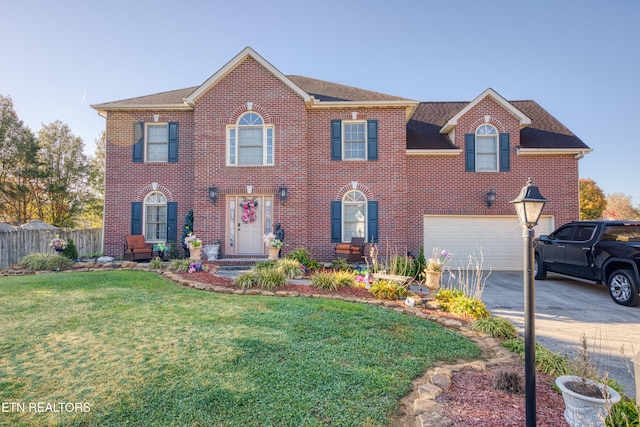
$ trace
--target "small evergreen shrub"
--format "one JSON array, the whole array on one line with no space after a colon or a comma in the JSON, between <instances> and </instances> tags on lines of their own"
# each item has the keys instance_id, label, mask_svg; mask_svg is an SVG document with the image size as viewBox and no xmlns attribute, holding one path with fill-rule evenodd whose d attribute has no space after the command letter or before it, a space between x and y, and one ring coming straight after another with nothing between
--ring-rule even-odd
<instances>
[{"instance_id":1,"label":"small evergreen shrub","mask_svg":"<svg viewBox=\"0 0 640 427\"><path fill-rule=\"evenodd\" d=\"M331 267L333 270L342 271L347 271L351 269L351 268L346 259L342 258L336 258L338 259L334 259L331 263Z\"/></svg>"},{"instance_id":2,"label":"small evergreen shrub","mask_svg":"<svg viewBox=\"0 0 640 427\"><path fill-rule=\"evenodd\" d=\"M305 266L308 270L312 271L316 271L321 268L321 264L317 261L311 257L311 256L304 248L298 248L291 251L287 254L286 258L298 260L297 261L301 264Z\"/></svg>"},{"instance_id":3,"label":"small evergreen shrub","mask_svg":"<svg viewBox=\"0 0 640 427\"><path fill-rule=\"evenodd\" d=\"M310 283L311 286L317 289L328 290L337 290L338 288L334 273L330 271L320 271L315 273L311 276Z\"/></svg>"},{"instance_id":4,"label":"small evergreen shrub","mask_svg":"<svg viewBox=\"0 0 640 427\"><path fill-rule=\"evenodd\" d=\"M32 254L27 255L20 260L19 265L24 268L38 271L53 270L63 270L69 268L73 263L72 259L56 254L32 253Z\"/></svg>"},{"instance_id":5,"label":"small evergreen shrub","mask_svg":"<svg viewBox=\"0 0 640 427\"><path fill-rule=\"evenodd\" d=\"M192 262L188 259L176 259L172 260L168 267L168 269L173 271L180 272L187 272L191 263Z\"/></svg>"},{"instance_id":6,"label":"small evergreen shrub","mask_svg":"<svg viewBox=\"0 0 640 427\"><path fill-rule=\"evenodd\" d=\"M257 274L252 270L250 271L246 271L241 273L235 278L233 282L234 286L239 287L245 289L251 288L257 285Z\"/></svg>"},{"instance_id":7,"label":"small evergreen shrub","mask_svg":"<svg viewBox=\"0 0 640 427\"><path fill-rule=\"evenodd\" d=\"M504 318L495 316L479 318L470 324L470 328L475 331L487 333L492 337L500 337L509 339L517 336L517 331L515 327L511 322Z\"/></svg>"},{"instance_id":8,"label":"small evergreen shrub","mask_svg":"<svg viewBox=\"0 0 640 427\"><path fill-rule=\"evenodd\" d=\"M291 279L292 278L302 277L304 273L303 269L298 261L294 259L283 258L278 260L277 263L278 268L282 269L286 276Z\"/></svg>"},{"instance_id":9,"label":"small evergreen shrub","mask_svg":"<svg viewBox=\"0 0 640 427\"><path fill-rule=\"evenodd\" d=\"M72 260L74 260L78 258L78 252L76 247L72 239L70 238L68 239L67 240L67 245L63 250L61 253L64 256Z\"/></svg>"},{"instance_id":10,"label":"small evergreen shrub","mask_svg":"<svg viewBox=\"0 0 640 427\"><path fill-rule=\"evenodd\" d=\"M385 299L396 300L402 297L406 297L408 293L406 288L400 285L395 282L388 280L377 280L370 288L370 293L380 299Z\"/></svg>"},{"instance_id":11,"label":"small evergreen shrub","mask_svg":"<svg viewBox=\"0 0 640 427\"><path fill-rule=\"evenodd\" d=\"M264 268L256 271L256 276L257 285L261 288L265 290L272 290L281 286L285 286L288 282L288 280L283 270L282 269L273 267L274 268Z\"/></svg>"}]
</instances>

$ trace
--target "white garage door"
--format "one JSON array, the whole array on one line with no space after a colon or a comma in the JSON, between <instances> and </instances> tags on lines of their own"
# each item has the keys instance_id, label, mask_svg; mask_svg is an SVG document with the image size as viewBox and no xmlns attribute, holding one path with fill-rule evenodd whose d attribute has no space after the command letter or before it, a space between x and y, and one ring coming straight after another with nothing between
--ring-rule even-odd
<instances>
[{"instance_id":1,"label":"white garage door","mask_svg":"<svg viewBox=\"0 0 640 427\"><path fill-rule=\"evenodd\" d=\"M429 258L433 253L434 249L439 251L446 250L453 254L448 266L454 270L467 267L469 256L473 255L478 261L482 260L484 270L523 270L523 244L522 229L516 216L437 216L425 215L424 220L424 245L425 257ZM552 216L542 216L535 228L535 236L552 233L554 227L554 221Z\"/></svg>"}]
</instances>

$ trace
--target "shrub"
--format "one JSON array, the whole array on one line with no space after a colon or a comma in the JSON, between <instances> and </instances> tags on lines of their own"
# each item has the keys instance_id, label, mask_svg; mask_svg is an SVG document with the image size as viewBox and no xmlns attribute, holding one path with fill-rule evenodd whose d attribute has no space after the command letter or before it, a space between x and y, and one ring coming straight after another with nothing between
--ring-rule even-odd
<instances>
[{"instance_id":1,"label":"shrub","mask_svg":"<svg viewBox=\"0 0 640 427\"><path fill-rule=\"evenodd\" d=\"M162 268L163 264L162 260L158 257L156 257L152 259L149 264L150 268L154 269L158 269Z\"/></svg>"},{"instance_id":2,"label":"shrub","mask_svg":"<svg viewBox=\"0 0 640 427\"><path fill-rule=\"evenodd\" d=\"M343 271L347 271L351 268L348 263L346 259L342 258L337 258L331 262L331 268L334 270Z\"/></svg>"},{"instance_id":3,"label":"shrub","mask_svg":"<svg viewBox=\"0 0 640 427\"><path fill-rule=\"evenodd\" d=\"M513 338L517 336L517 331L515 327L511 322L504 318L495 316L486 317L480 318L471 323L470 328L475 331L487 333L492 337Z\"/></svg>"},{"instance_id":4,"label":"shrub","mask_svg":"<svg viewBox=\"0 0 640 427\"><path fill-rule=\"evenodd\" d=\"M330 271L319 271L312 275L310 282L311 286L318 289L327 290L337 290L338 288L334 273Z\"/></svg>"},{"instance_id":5,"label":"shrub","mask_svg":"<svg viewBox=\"0 0 640 427\"><path fill-rule=\"evenodd\" d=\"M348 287L354 287L356 283L356 278L354 273L350 271L338 271L333 273L337 288Z\"/></svg>"},{"instance_id":6,"label":"shrub","mask_svg":"<svg viewBox=\"0 0 640 427\"><path fill-rule=\"evenodd\" d=\"M301 264L297 260L293 259L284 258L277 261L277 267L281 269L284 273L287 278L293 278L300 277L304 274L304 270L301 268Z\"/></svg>"},{"instance_id":7,"label":"shrub","mask_svg":"<svg viewBox=\"0 0 640 427\"><path fill-rule=\"evenodd\" d=\"M377 280L370 288L370 293L371 293L378 298L383 299L397 300L402 297L406 297L408 293L406 288L400 285L395 282L388 280Z\"/></svg>"},{"instance_id":8,"label":"shrub","mask_svg":"<svg viewBox=\"0 0 640 427\"><path fill-rule=\"evenodd\" d=\"M416 266L414 259L407 256L393 256L389 262L389 270L391 274L398 275L415 277L417 273Z\"/></svg>"},{"instance_id":9,"label":"shrub","mask_svg":"<svg viewBox=\"0 0 640 427\"><path fill-rule=\"evenodd\" d=\"M188 259L175 259L169 264L168 269L171 270L178 272L188 272L191 261Z\"/></svg>"},{"instance_id":10,"label":"shrub","mask_svg":"<svg viewBox=\"0 0 640 427\"><path fill-rule=\"evenodd\" d=\"M27 255L20 260L19 265L24 268L40 271L47 270L61 270L69 268L73 263L72 259L56 254L34 253Z\"/></svg>"},{"instance_id":11,"label":"shrub","mask_svg":"<svg viewBox=\"0 0 640 427\"><path fill-rule=\"evenodd\" d=\"M489 317L491 314L486 308L483 302L479 299L467 296L462 291L454 289L441 289L436 294L436 300L440 303L442 308L446 311L475 319Z\"/></svg>"},{"instance_id":12,"label":"shrub","mask_svg":"<svg viewBox=\"0 0 640 427\"><path fill-rule=\"evenodd\" d=\"M317 261L311 257L311 256L304 248L298 248L291 251L287 254L286 258L298 260L297 261L301 264L305 266L308 270L313 271L319 270L321 268L321 264Z\"/></svg>"},{"instance_id":13,"label":"shrub","mask_svg":"<svg viewBox=\"0 0 640 427\"><path fill-rule=\"evenodd\" d=\"M613 388L620 393L622 397L621 401L615 404L611 407L610 414L605 421L607 427L619 427L640 426L640 421L639 408L635 399L630 399L624 396L622 388L615 382L608 384Z\"/></svg>"},{"instance_id":14,"label":"shrub","mask_svg":"<svg viewBox=\"0 0 640 427\"><path fill-rule=\"evenodd\" d=\"M263 268L259 270L256 270L256 281L258 286L263 289L268 290L272 290L278 287L286 285L289 282L283 270L279 268L273 268Z\"/></svg>"},{"instance_id":15,"label":"shrub","mask_svg":"<svg viewBox=\"0 0 640 427\"><path fill-rule=\"evenodd\" d=\"M569 362L566 356L553 352L543 347L536 343L535 350L536 365L537 369L546 374L553 376L567 375L569 372ZM523 357L524 355L524 340L521 338L515 338L505 341L500 345Z\"/></svg>"},{"instance_id":16,"label":"shrub","mask_svg":"<svg viewBox=\"0 0 640 427\"><path fill-rule=\"evenodd\" d=\"M276 261L266 260L262 261L257 261L254 267L255 271L260 271L266 269L270 269L275 268L277 264Z\"/></svg>"},{"instance_id":17,"label":"shrub","mask_svg":"<svg viewBox=\"0 0 640 427\"><path fill-rule=\"evenodd\" d=\"M251 288L257 284L257 274L252 270L250 271L246 271L241 273L235 278L233 282L234 286L240 287L244 289Z\"/></svg>"},{"instance_id":18,"label":"shrub","mask_svg":"<svg viewBox=\"0 0 640 427\"><path fill-rule=\"evenodd\" d=\"M499 390L506 392L510 394L517 394L522 393L523 389L523 380L520 374L514 371L504 369L500 369L495 373L492 384L494 389Z\"/></svg>"},{"instance_id":19,"label":"shrub","mask_svg":"<svg viewBox=\"0 0 640 427\"><path fill-rule=\"evenodd\" d=\"M182 258L182 255L178 246L176 242L171 242L169 251L166 254L169 258L174 259L178 259Z\"/></svg>"},{"instance_id":20,"label":"shrub","mask_svg":"<svg viewBox=\"0 0 640 427\"><path fill-rule=\"evenodd\" d=\"M72 260L74 260L78 258L78 252L76 247L72 239L68 238L70 239L67 239L67 246L65 247L61 253L64 256Z\"/></svg>"}]
</instances>

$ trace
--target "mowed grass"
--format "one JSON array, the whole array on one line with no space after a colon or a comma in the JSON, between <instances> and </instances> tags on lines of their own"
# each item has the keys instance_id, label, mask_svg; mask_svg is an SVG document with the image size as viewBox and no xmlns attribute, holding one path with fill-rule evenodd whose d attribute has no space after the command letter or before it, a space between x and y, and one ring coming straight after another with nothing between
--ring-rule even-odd
<instances>
[{"instance_id":1,"label":"mowed grass","mask_svg":"<svg viewBox=\"0 0 640 427\"><path fill-rule=\"evenodd\" d=\"M471 359L479 356L479 350L471 341L434 323L370 305L325 299L242 296L210 293L181 287L153 273L132 271L65 273L0 278L0 403L0 425L26 425L258 426L387 426L402 397L410 390L411 381L439 360ZM41 412L29 409L39 402Z\"/></svg>"}]
</instances>

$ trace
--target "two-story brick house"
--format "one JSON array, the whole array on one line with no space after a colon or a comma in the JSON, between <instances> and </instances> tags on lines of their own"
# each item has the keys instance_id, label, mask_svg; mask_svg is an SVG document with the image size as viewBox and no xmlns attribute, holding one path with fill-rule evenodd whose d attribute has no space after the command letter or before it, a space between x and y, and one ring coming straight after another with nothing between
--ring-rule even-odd
<instances>
[{"instance_id":1,"label":"two-story brick house","mask_svg":"<svg viewBox=\"0 0 640 427\"><path fill-rule=\"evenodd\" d=\"M267 253L261 237L278 222L286 232L284 252L302 246L320 260L333 260L335 244L359 235L378 245L378 251L417 252L422 244L428 256L434 247L451 250L463 264L470 253L482 254L486 268L515 269L521 265L521 235L514 209L509 203L532 176L548 202L538 231L550 231L555 225L578 218L578 160L591 149L533 101L508 101L489 88L470 102L421 102L299 76L286 76L248 46L200 86L91 106L106 117L106 183L104 229L104 250L107 255L121 256L125 234L144 234L148 243L180 240L184 216L193 209L195 234L207 244L219 239L224 257L262 256Z\"/></svg>"}]
</instances>

